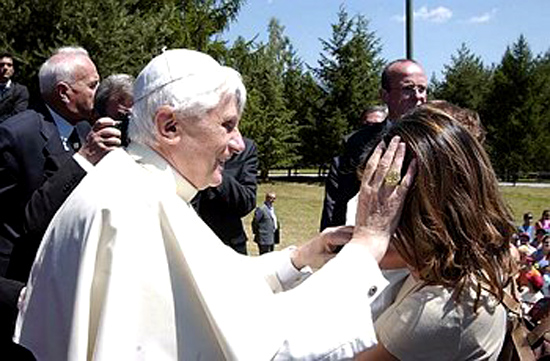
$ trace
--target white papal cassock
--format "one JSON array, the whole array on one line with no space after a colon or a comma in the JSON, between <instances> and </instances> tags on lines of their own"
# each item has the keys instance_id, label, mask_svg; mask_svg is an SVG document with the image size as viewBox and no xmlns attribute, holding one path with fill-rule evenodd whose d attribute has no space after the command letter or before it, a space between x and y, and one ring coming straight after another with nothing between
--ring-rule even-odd
<instances>
[{"instance_id":1,"label":"white papal cassock","mask_svg":"<svg viewBox=\"0 0 550 361\"><path fill-rule=\"evenodd\" d=\"M368 304L387 285L374 260L363 246L349 244L334 259L293 289L281 292L304 276L292 267L288 250L257 257L242 256L223 244L195 213L189 202L197 191L149 147L133 143L127 150L112 151L87 175L61 208L48 228L32 269L27 291L18 319L14 340L29 348L39 360L199 360L344 359L376 343Z\"/></svg>"}]
</instances>

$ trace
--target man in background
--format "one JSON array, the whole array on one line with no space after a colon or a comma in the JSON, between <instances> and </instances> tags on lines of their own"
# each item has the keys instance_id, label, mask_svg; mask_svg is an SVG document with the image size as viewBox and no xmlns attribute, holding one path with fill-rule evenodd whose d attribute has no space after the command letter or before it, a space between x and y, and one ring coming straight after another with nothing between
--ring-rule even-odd
<instances>
[{"instance_id":1,"label":"man in background","mask_svg":"<svg viewBox=\"0 0 550 361\"><path fill-rule=\"evenodd\" d=\"M108 117L118 122L115 126L121 131L121 145L126 147L129 143L129 139L127 135L131 109L133 102L133 89L134 77L127 74L113 74L102 80L97 89L94 101L94 110L96 118Z\"/></svg>"},{"instance_id":2,"label":"man in background","mask_svg":"<svg viewBox=\"0 0 550 361\"><path fill-rule=\"evenodd\" d=\"M346 220L347 203L359 190L360 182L356 173L357 167L361 164L364 154L369 153L369 149L375 146L374 142L380 133L384 131L391 121L398 119L408 111L427 101L427 77L421 65L414 60L401 59L390 62L384 69L381 78L380 98L388 106L388 116L383 122L370 124L370 126L362 128L351 135L346 141L343 153L332 166L327 179L320 230L334 226L344 225Z\"/></svg>"},{"instance_id":3,"label":"man in background","mask_svg":"<svg viewBox=\"0 0 550 361\"><path fill-rule=\"evenodd\" d=\"M120 132L112 126L115 122L105 117L90 125L93 112L93 101L99 78L95 65L84 48L74 47L59 48L41 67L39 74L40 90L45 105L40 112L29 110L19 113L0 124L0 212L0 305L2 340L10 340L17 311L17 299L27 279L37 250L43 235L54 214L87 172L107 153L120 144Z\"/></svg>"},{"instance_id":4,"label":"man in background","mask_svg":"<svg viewBox=\"0 0 550 361\"><path fill-rule=\"evenodd\" d=\"M280 231L280 225L275 212L274 205L273 205L276 199L276 194L273 192L266 193L264 204L256 209L252 222L252 230L254 234L254 242L257 243L260 255L266 253L274 251L274 245L279 243Z\"/></svg>"},{"instance_id":5,"label":"man in background","mask_svg":"<svg viewBox=\"0 0 550 361\"><path fill-rule=\"evenodd\" d=\"M130 110L133 104L133 89L134 77L127 74L112 74L102 80L97 89L94 100L94 110L97 118L106 117L116 120L121 120L126 118L130 115Z\"/></svg>"},{"instance_id":6,"label":"man in background","mask_svg":"<svg viewBox=\"0 0 550 361\"><path fill-rule=\"evenodd\" d=\"M2 53L0 56L0 123L10 117L27 109L29 98L29 94L27 89L25 86L15 82L11 79L15 73L13 56L8 53Z\"/></svg>"},{"instance_id":7,"label":"man in background","mask_svg":"<svg viewBox=\"0 0 550 361\"><path fill-rule=\"evenodd\" d=\"M192 201L192 205L203 220L214 232L222 242L241 254L247 255L247 237L241 219L253 210L256 204L257 174L258 161L256 144L250 139L243 137L245 149L228 160L224 166L222 184L216 187L210 187L199 192Z\"/></svg>"},{"instance_id":8,"label":"man in background","mask_svg":"<svg viewBox=\"0 0 550 361\"><path fill-rule=\"evenodd\" d=\"M375 105L377 106L372 106L367 108L362 114L360 119L363 126L366 125L376 124L384 122L386 119L388 114L388 110L387 106Z\"/></svg>"}]
</instances>

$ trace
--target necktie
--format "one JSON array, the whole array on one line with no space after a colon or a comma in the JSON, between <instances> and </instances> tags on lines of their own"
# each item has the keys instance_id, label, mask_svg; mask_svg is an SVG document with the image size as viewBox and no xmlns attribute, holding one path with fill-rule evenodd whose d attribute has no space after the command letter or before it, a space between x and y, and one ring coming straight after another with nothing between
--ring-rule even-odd
<instances>
[{"instance_id":1,"label":"necktie","mask_svg":"<svg viewBox=\"0 0 550 361\"><path fill-rule=\"evenodd\" d=\"M74 152L78 152L81 146L80 137L79 139L78 133L76 128L74 128L68 139L67 138L69 148L73 150Z\"/></svg>"}]
</instances>

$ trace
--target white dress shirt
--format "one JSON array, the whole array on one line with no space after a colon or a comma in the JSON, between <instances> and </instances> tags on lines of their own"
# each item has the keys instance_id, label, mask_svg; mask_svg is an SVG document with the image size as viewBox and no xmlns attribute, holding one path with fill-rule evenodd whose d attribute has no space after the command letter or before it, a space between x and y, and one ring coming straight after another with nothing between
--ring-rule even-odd
<instances>
[{"instance_id":1,"label":"white dress shirt","mask_svg":"<svg viewBox=\"0 0 550 361\"><path fill-rule=\"evenodd\" d=\"M37 255L17 323L14 340L29 348L39 360L261 360L316 359L331 360L350 359L355 354L376 343L369 305L386 284L375 261L366 248L359 245L348 245L321 269L292 289L282 292L300 281L302 274L293 268L288 251L274 252L258 257L243 256L224 245L197 215L188 203L197 191L162 158L149 148L134 142L128 148L128 153L121 149L110 152L82 181L72 193L51 222Z\"/></svg>"}]
</instances>

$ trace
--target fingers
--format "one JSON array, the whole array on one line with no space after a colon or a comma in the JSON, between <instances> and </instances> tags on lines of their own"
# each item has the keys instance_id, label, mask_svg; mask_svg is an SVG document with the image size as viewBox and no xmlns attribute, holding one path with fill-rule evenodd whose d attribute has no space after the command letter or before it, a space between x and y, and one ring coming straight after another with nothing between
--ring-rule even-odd
<instances>
[{"instance_id":1,"label":"fingers","mask_svg":"<svg viewBox=\"0 0 550 361\"><path fill-rule=\"evenodd\" d=\"M377 169L383 150L385 146L384 141L381 141L376 147L369 159L365 167L363 174L362 180L362 184L366 185L370 184L371 179Z\"/></svg>"},{"instance_id":2,"label":"fingers","mask_svg":"<svg viewBox=\"0 0 550 361\"><path fill-rule=\"evenodd\" d=\"M114 120L111 118L107 117L103 117L98 119L94 122L94 123L92 127L92 131L98 131L106 127L114 127L117 123L118 122Z\"/></svg>"},{"instance_id":3,"label":"fingers","mask_svg":"<svg viewBox=\"0 0 550 361\"><path fill-rule=\"evenodd\" d=\"M371 185L376 188L379 188L382 184L391 167L394 162L396 153L400 146L400 137L394 136L390 142L387 149L381 159L375 172L371 182ZM404 147L402 150L402 158L404 155ZM400 165L398 169L400 171Z\"/></svg>"},{"instance_id":4,"label":"fingers","mask_svg":"<svg viewBox=\"0 0 550 361\"><path fill-rule=\"evenodd\" d=\"M99 146L101 148L109 148L116 147L121 145L121 133L119 129L115 127L119 122L112 119L108 117L104 117L98 119L94 124L91 131L86 140L90 145L94 144Z\"/></svg>"},{"instance_id":5,"label":"fingers","mask_svg":"<svg viewBox=\"0 0 550 361\"><path fill-rule=\"evenodd\" d=\"M403 194L403 195L407 192L411 185L416 174L417 166L417 160L414 158L410 163L408 167L407 172L403 178L401 182L401 187L399 187L398 192L399 194Z\"/></svg>"},{"instance_id":6,"label":"fingers","mask_svg":"<svg viewBox=\"0 0 550 361\"><path fill-rule=\"evenodd\" d=\"M342 226L338 227L328 228L322 232L327 234L328 238L327 239L328 243L332 245L342 245L348 243L351 238L353 234L354 228L353 226Z\"/></svg>"}]
</instances>

